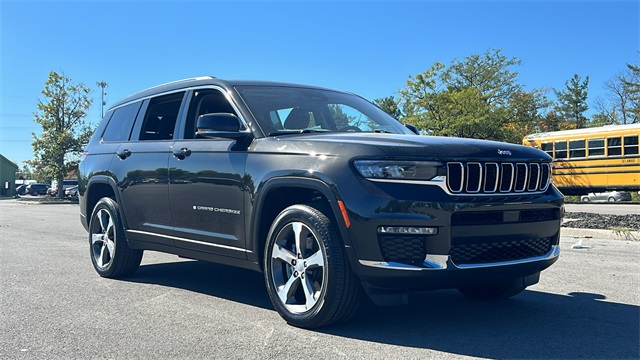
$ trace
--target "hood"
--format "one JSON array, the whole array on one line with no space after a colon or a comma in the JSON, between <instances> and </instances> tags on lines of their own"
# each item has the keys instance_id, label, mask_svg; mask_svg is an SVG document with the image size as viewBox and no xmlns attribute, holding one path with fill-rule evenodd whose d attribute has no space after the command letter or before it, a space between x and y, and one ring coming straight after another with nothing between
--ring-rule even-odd
<instances>
[{"instance_id":1,"label":"hood","mask_svg":"<svg viewBox=\"0 0 640 360\"><path fill-rule=\"evenodd\" d=\"M492 141L450 137L364 133L328 133L324 134L314 133L312 134L292 135L279 137L280 144L286 143L289 151L293 148L302 148L321 153L333 153L337 155L345 155L345 147L374 147L387 154L390 158L413 160L458 160L471 161L476 160L511 161L546 161L552 159L544 152L532 147L514 144ZM366 155L356 151L353 156Z\"/></svg>"}]
</instances>

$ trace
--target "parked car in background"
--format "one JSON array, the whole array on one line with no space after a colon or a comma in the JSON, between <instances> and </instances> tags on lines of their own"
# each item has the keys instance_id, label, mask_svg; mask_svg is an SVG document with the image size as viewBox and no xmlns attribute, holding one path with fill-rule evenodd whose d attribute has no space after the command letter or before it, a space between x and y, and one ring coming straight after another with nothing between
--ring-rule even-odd
<instances>
[{"instance_id":1,"label":"parked car in background","mask_svg":"<svg viewBox=\"0 0 640 360\"><path fill-rule=\"evenodd\" d=\"M624 191L609 191L611 192L594 193L590 193L586 195L581 196L581 202L600 201L616 202L619 201L631 201L631 193Z\"/></svg>"},{"instance_id":2,"label":"parked car in background","mask_svg":"<svg viewBox=\"0 0 640 360\"><path fill-rule=\"evenodd\" d=\"M78 186L76 185L77 186L70 187L65 190L65 197L77 197L78 195Z\"/></svg>"},{"instance_id":3,"label":"parked car in background","mask_svg":"<svg viewBox=\"0 0 640 360\"><path fill-rule=\"evenodd\" d=\"M26 189L28 185L24 184L18 186L15 191L17 195L25 195L26 193Z\"/></svg>"},{"instance_id":4,"label":"parked car in background","mask_svg":"<svg viewBox=\"0 0 640 360\"><path fill-rule=\"evenodd\" d=\"M67 179L63 180L63 194L65 194L66 189L78 185L78 180L76 179ZM50 189L51 189L51 194L52 196L56 196L58 191L58 182L54 180L55 181L52 181Z\"/></svg>"},{"instance_id":5,"label":"parked car in background","mask_svg":"<svg viewBox=\"0 0 640 360\"><path fill-rule=\"evenodd\" d=\"M46 194L49 186L46 184L33 183L35 184L31 184L26 187L26 193L31 195L36 196L43 194Z\"/></svg>"}]
</instances>

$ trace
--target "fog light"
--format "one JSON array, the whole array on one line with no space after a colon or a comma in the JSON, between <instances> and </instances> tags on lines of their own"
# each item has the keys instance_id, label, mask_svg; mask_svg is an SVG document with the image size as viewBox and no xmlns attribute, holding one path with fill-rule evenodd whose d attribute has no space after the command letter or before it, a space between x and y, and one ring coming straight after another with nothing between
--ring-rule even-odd
<instances>
[{"instance_id":1,"label":"fog light","mask_svg":"<svg viewBox=\"0 0 640 360\"><path fill-rule=\"evenodd\" d=\"M378 229L378 233L385 234L396 234L419 235L433 235L437 234L437 228L433 227L409 227L387 226L379 226Z\"/></svg>"}]
</instances>

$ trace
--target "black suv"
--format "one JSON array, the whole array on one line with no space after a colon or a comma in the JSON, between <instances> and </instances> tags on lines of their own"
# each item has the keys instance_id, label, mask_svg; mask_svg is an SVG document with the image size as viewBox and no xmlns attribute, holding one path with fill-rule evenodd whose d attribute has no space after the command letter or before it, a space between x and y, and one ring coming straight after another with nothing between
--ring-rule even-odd
<instances>
[{"instance_id":1,"label":"black suv","mask_svg":"<svg viewBox=\"0 0 640 360\"><path fill-rule=\"evenodd\" d=\"M411 291L430 289L455 288L475 299L495 299L513 296L539 280L539 273L557 260L563 197L551 183L551 158L533 147L479 140L420 136L364 99L352 94L302 85L249 81L225 81L208 76L165 84L137 93L115 104L105 116L88 145L79 167L79 193L82 224L88 230L92 262L100 276L117 278L132 274L139 266L143 250L163 251L184 257L243 267L263 272L269 296L276 310L291 325L313 328L349 318L365 293L379 305L405 304Z\"/></svg>"}]
</instances>

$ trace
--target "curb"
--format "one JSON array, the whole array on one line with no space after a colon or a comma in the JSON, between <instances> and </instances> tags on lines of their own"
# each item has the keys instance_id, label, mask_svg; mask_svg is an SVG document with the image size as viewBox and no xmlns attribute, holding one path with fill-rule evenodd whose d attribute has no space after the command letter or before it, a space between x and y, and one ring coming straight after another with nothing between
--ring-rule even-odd
<instances>
[{"instance_id":1,"label":"curb","mask_svg":"<svg viewBox=\"0 0 640 360\"><path fill-rule=\"evenodd\" d=\"M615 239L621 240L640 241L640 231L617 231L598 229L590 229L574 228L562 227L560 231L561 237L584 238L592 238Z\"/></svg>"}]
</instances>

